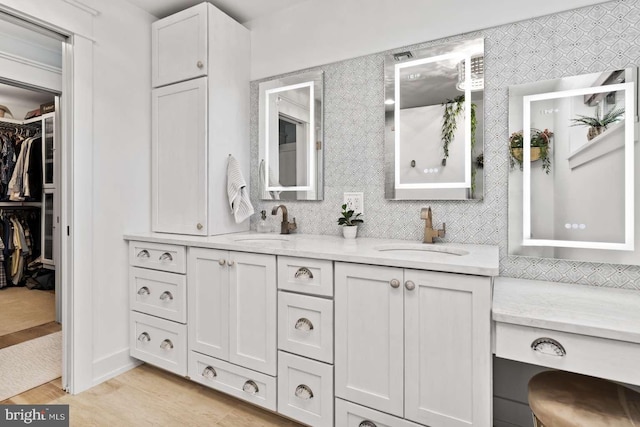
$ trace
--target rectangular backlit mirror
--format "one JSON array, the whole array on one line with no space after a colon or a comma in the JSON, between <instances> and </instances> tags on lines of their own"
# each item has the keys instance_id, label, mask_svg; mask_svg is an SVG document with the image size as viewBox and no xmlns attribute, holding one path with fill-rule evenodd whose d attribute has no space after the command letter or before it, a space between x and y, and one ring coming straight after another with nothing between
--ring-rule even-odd
<instances>
[{"instance_id":1,"label":"rectangular backlit mirror","mask_svg":"<svg viewBox=\"0 0 640 427\"><path fill-rule=\"evenodd\" d=\"M509 254L629 264L640 264L636 253L635 209L636 191L634 179L637 156L635 146L636 136L637 68L629 68L510 87L510 137L508 142L512 167L509 176Z\"/></svg>"},{"instance_id":2,"label":"rectangular backlit mirror","mask_svg":"<svg viewBox=\"0 0 640 427\"><path fill-rule=\"evenodd\" d=\"M387 55L385 59L385 173L386 177L385 194L387 199L404 200L462 200L483 198L483 99L484 77L484 40L480 38L450 43Z\"/></svg>"},{"instance_id":3,"label":"rectangular backlit mirror","mask_svg":"<svg viewBox=\"0 0 640 427\"><path fill-rule=\"evenodd\" d=\"M323 126L322 108L323 102L323 72L310 72L261 83L259 87L260 117L259 129L260 147L260 178L261 198L268 200L322 200L323 194L322 178L323 166L322 144Z\"/></svg>"}]
</instances>

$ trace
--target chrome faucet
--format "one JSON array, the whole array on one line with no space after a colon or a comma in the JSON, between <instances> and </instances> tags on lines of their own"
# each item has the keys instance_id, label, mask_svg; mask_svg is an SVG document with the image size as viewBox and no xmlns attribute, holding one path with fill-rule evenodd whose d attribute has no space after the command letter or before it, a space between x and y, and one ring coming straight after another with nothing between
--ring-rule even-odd
<instances>
[{"instance_id":1,"label":"chrome faucet","mask_svg":"<svg viewBox=\"0 0 640 427\"><path fill-rule=\"evenodd\" d=\"M445 223L442 224L442 229L439 230L433 229L432 218L432 212L430 207L426 208L421 208L421 219L425 220L425 227L423 243L434 243L434 238L443 238L446 232Z\"/></svg>"},{"instance_id":2,"label":"chrome faucet","mask_svg":"<svg viewBox=\"0 0 640 427\"><path fill-rule=\"evenodd\" d=\"M277 215L278 209L282 210L281 234L290 234L290 231L293 231L297 229L297 225L294 216L293 223L288 222L288 214L287 209L285 205L277 205L272 210L272 215Z\"/></svg>"}]
</instances>

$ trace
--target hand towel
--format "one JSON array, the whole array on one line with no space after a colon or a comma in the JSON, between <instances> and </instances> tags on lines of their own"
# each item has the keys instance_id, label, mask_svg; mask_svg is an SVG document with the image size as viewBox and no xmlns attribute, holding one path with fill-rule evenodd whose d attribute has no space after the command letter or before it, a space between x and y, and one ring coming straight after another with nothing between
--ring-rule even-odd
<instances>
[{"instance_id":1,"label":"hand towel","mask_svg":"<svg viewBox=\"0 0 640 427\"><path fill-rule=\"evenodd\" d=\"M249 195L246 188L246 184L239 165L237 161L233 156L229 155L227 169L227 191L230 208L236 223L241 223L251 216L255 212L250 200Z\"/></svg>"}]
</instances>

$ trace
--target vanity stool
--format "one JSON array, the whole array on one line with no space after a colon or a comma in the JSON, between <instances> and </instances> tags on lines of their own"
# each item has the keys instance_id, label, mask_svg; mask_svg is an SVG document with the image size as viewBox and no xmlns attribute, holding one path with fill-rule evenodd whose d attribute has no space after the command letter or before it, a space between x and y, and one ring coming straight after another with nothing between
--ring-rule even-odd
<instances>
[{"instance_id":1,"label":"vanity stool","mask_svg":"<svg viewBox=\"0 0 640 427\"><path fill-rule=\"evenodd\" d=\"M547 371L538 374L531 378L528 385L528 399L534 418L535 427L635 427L640 426L640 394L628 388L606 380L562 371ZM610 362L615 364L615 359Z\"/></svg>"}]
</instances>

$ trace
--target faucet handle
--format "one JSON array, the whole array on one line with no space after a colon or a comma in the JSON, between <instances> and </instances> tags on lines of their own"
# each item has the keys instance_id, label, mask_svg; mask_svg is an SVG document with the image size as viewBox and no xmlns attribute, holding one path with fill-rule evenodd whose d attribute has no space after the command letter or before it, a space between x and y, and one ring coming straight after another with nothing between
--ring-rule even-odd
<instances>
[{"instance_id":1,"label":"faucet handle","mask_svg":"<svg viewBox=\"0 0 640 427\"><path fill-rule=\"evenodd\" d=\"M445 237L446 231L446 223L443 222L442 225L442 229L438 230L438 237L442 238Z\"/></svg>"},{"instance_id":2,"label":"faucet handle","mask_svg":"<svg viewBox=\"0 0 640 427\"><path fill-rule=\"evenodd\" d=\"M294 222L289 223L288 226L289 230L296 230L297 228L296 219L294 216L293 221Z\"/></svg>"}]
</instances>

